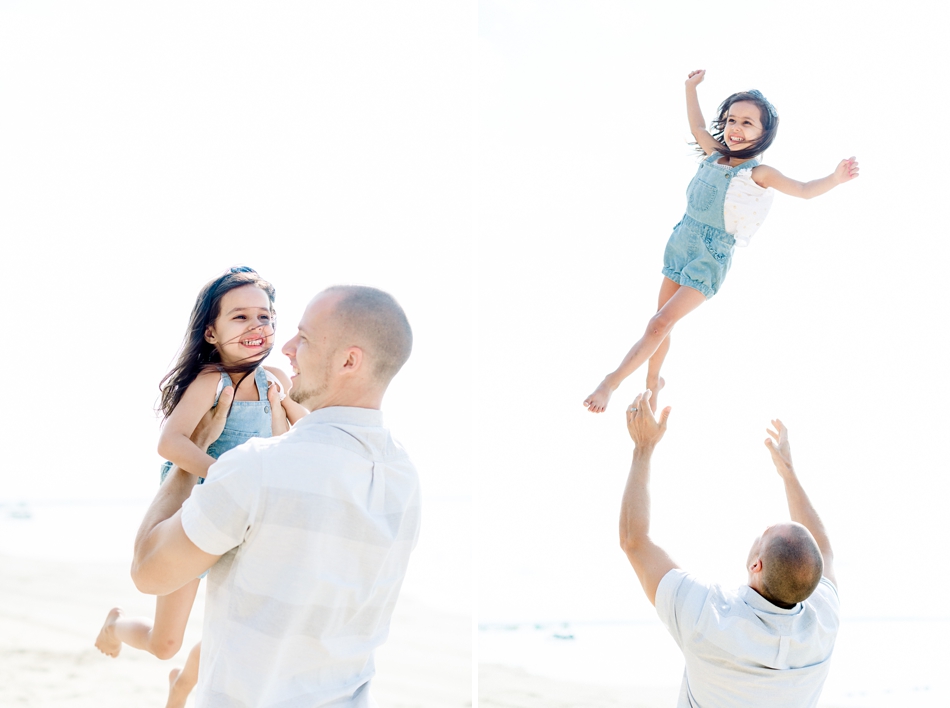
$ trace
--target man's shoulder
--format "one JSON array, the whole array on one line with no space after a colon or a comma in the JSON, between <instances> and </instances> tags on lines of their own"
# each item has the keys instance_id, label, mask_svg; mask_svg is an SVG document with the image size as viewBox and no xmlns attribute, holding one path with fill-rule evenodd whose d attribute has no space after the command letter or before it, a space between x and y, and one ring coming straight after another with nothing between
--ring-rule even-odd
<instances>
[{"instance_id":1,"label":"man's shoulder","mask_svg":"<svg viewBox=\"0 0 950 708\"><path fill-rule=\"evenodd\" d=\"M683 569L677 568L669 570L661 580L656 593L655 604L657 612L666 623L676 617L697 619L704 605L711 601L723 601L727 594L720 585L703 580Z\"/></svg>"},{"instance_id":2,"label":"man's shoulder","mask_svg":"<svg viewBox=\"0 0 950 708\"><path fill-rule=\"evenodd\" d=\"M836 586L829 579L822 577L818 585L811 595L804 602L805 605L813 608L818 611L827 611L837 614L840 608L840 602L838 592Z\"/></svg>"},{"instance_id":3,"label":"man's shoulder","mask_svg":"<svg viewBox=\"0 0 950 708\"><path fill-rule=\"evenodd\" d=\"M293 426L290 431L281 437L289 445L298 444L327 446L349 452L369 460L411 464L408 453L392 436L388 428L381 426L355 424L348 420L319 419L310 414Z\"/></svg>"}]
</instances>

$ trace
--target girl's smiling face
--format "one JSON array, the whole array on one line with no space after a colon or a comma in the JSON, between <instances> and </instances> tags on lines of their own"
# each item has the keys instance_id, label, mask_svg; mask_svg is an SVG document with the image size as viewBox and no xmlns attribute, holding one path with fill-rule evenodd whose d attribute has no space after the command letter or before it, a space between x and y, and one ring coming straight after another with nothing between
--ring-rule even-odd
<instances>
[{"instance_id":1,"label":"girl's smiling face","mask_svg":"<svg viewBox=\"0 0 950 708\"><path fill-rule=\"evenodd\" d=\"M213 323L206 328L205 340L215 346L219 353L223 364L233 364L248 361L265 356L272 346L274 333L273 318L270 299L267 293L259 287L250 284L235 288L225 293L220 302L220 311Z\"/></svg>"},{"instance_id":2,"label":"girl's smiling face","mask_svg":"<svg viewBox=\"0 0 950 708\"><path fill-rule=\"evenodd\" d=\"M723 138L730 149L737 150L749 148L761 137L763 130L761 111L757 105L750 101L738 101L730 105L724 128Z\"/></svg>"}]
</instances>

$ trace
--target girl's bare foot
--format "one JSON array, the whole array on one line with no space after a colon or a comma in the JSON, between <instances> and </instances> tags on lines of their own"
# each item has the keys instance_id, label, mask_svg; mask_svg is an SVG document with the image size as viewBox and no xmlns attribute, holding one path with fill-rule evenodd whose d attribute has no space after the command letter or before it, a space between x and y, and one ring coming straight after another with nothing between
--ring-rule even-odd
<instances>
[{"instance_id":1,"label":"girl's bare foot","mask_svg":"<svg viewBox=\"0 0 950 708\"><path fill-rule=\"evenodd\" d=\"M179 680L181 673L181 669L176 668L171 670L169 677L169 696L166 704L166 708L184 708L188 696L192 688L191 686L185 686L181 685L183 682Z\"/></svg>"},{"instance_id":2,"label":"girl's bare foot","mask_svg":"<svg viewBox=\"0 0 950 708\"><path fill-rule=\"evenodd\" d=\"M583 404L587 408L589 412L598 413L603 412L606 408L607 404L614 389L609 384L606 378L589 397L586 398Z\"/></svg>"},{"instance_id":3,"label":"girl's bare foot","mask_svg":"<svg viewBox=\"0 0 950 708\"><path fill-rule=\"evenodd\" d=\"M200 642L194 646L190 652L183 669L173 669L169 675L169 693L166 708L184 708L189 695L197 683L200 652Z\"/></svg>"},{"instance_id":4,"label":"girl's bare foot","mask_svg":"<svg viewBox=\"0 0 950 708\"><path fill-rule=\"evenodd\" d=\"M116 621L122 616L122 612L121 608L113 608L108 614L106 619L95 642L95 646L103 653L114 658L118 656L120 652L122 643L115 635L114 629Z\"/></svg>"},{"instance_id":5,"label":"girl's bare foot","mask_svg":"<svg viewBox=\"0 0 950 708\"><path fill-rule=\"evenodd\" d=\"M652 392L652 395L649 401L650 407L654 414L656 413L658 402L658 396L659 392L665 385L665 380L660 376L656 382L647 381L646 388Z\"/></svg>"}]
</instances>

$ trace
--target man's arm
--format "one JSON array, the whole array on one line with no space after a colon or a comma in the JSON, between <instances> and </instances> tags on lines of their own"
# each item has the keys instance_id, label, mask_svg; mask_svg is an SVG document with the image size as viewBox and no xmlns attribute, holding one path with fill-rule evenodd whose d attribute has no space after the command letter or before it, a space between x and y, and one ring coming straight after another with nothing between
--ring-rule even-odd
<instances>
[{"instance_id":1,"label":"man's arm","mask_svg":"<svg viewBox=\"0 0 950 708\"><path fill-rule=\"evenodd\" d=\"M678 567L665 551L655 544L649 536L650 514L649 482L650 466L653 450L665 432L671 408L667 407L661 413L660 422L655 418L649 404L652 392L648 390L638 396L627 411L627 421L628 431L635 444L631 466L622 501L620 520L620 543L639 579L642 587L650 602L655 605L656 592L661 580L669 571Z\"/></svg>"},{"instance_id":2,"label":"man's arm","mask_svg":"<svg viewBox=\"0 0 950 708\"><path fill-rule=\"evenodd\" d=\"M221 557L206 553L197 547L186 535L181 523L181 506L190 495L197 481L197 477L173 466L146 513L136 537L131 575L136 587L143 593L161 595L173 592L211 567ZM222 392L217 406L206 414L198 424L192 436L192 440L203 453L219 437L225 425L233 391L233 387L226 387Z\"/></svg>"},{"instance_id":3,"label":"man's arm","mask_svg":"<svg viewBox=\"0 0 950 708\"><path fill-rule=\"evenodd\" d=\"M771 422L775 430L767 429L771 439L766 439L765 443L770 452L777 471L783 481L791 520L805 526L815 539L823 559L823 576L829 579L833 584L837 585L833 565L833 554L829 538L822 522L810 501L795 472L793 466L787 429L780 420L776 419Z\"/></svg>"}]
</instances>

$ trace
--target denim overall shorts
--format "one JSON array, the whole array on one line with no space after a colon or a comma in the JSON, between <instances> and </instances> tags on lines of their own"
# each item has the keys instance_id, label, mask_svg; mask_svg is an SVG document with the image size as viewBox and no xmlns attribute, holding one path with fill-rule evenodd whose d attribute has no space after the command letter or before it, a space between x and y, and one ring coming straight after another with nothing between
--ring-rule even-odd
<instances>
[{"instance_id":1,"label":"denim overall shorts","mask_svg":"<svg viewBox=\"0 0 950 708\"><path fill-rule=\"evenodd\" d=\"M270 404L267 398L268 384L267 376L263 367L258 367L254 373L254 380L258 391L259 401L233 401L224 429L219 437L209 448L207 453L216 459L222 454L254 437L271 437L272 428ZM215 399L215 407L223 387L233 386L230 376L222 370L221 379ZM162 465L161 480L163 481L174 464L167 461ZM204 482L204 478L199 478L199 484Z\"/></svg>"},{"instance_id":2,"label":"denim overall shorts","mask_svg":"<svg viewBox=\"0 0 950 708\"><path fill-rule=\"evenodd\" d=\"M665 249L663 275L677 283L700 291L708 299L717 293L731 265L735 237L725 231L724 210L726 194L731 180L738 171L749 169L759 164L757 160L750 160L736 167L717 164L722 154L714 152L701 163L687 190L687 212L675 227Z\"/></svg>"}]
</instances>

